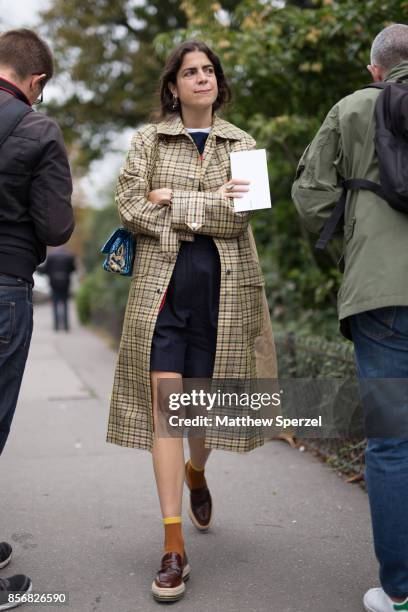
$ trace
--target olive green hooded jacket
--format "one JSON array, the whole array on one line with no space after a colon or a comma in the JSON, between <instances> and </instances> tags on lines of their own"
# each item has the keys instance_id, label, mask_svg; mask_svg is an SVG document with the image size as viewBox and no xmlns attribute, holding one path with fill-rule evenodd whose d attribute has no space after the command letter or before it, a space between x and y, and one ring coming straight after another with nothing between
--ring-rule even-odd
<instances>
[{"instance_id":1,"label":"olive green hooded jacket","mask_svg":"<svg viewBox=\"0 0 408 612\"><path fill-rule=\"evenodd\" d=\"M338 312L341 330L346 337L350 338L347 317L357 313L382 307L408 305L408 215L394 210L384 200L367 190L359 190L348 193L342 233L344 240L344 273L338 296ZM375 131L374 109L380 90L370 88L357 91L341 100L331 109L311 144L306 149L300 161L292 191L292 196L299 214L309 231L319 233L332 211L342 192L342 179L361 178L379 183L379 172L374 143ZM408 61L403 61L388 72L385 81L408 80Z\"/></svg>"}]
</instances>

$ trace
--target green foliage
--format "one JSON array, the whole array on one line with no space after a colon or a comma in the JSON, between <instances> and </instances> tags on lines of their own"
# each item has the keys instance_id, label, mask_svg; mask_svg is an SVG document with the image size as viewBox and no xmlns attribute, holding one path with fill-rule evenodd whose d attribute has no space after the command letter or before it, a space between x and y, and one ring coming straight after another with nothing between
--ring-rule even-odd
<instances>
[{"instance_id":1,"label":"green foliage","mask_svg":"<svg viewBox=\"0 0 408 612\"><path fill-rule=\"evenodd\" d=\"M103 257L99 251L112 232L120 226L120 221L116 206L113 202L103 208L92 211L87 224L86 233L88 237L84 244L84 250L83 263L87 272L93 271L93 269L102 265Z\"/></svg>"},{"instance_id":2,"label":"green foliage","mask_svg":"<svg viewBox=\"0 0 408 612\"><path fill-rule=\"evenodd\" d=\"M233 89L234 101L225 111L226 118L251 133L268 152L273 209L256 215L253 225L267 281L268 295L274 319L286 328L298 328L330 338L337 334L335 303L341 275L336 265L342 250L342 244L333 244L327 252L317 255L313 248L315 237L310 237L301 225L290 197L290 191L299 158L328 111L339 99L365 84L370 77L366 71L371 43L375 35L390 22L406 22L408 0L288 0L282 8L277 8L276 3L254 0L210 2L203 0L148 0L144 3L136 3L131 0L95 0L91 4L78 0L53 0L43 18L64 79L69 73L76 90L67 89L67 98L63 104L51 109L62 124L68 141L79 143L80 154L76 161L84 165L102 153L117 131L146 121L157 104L155 93L159 74L165 58L176 43L191 38L202 38L218 52ZM88 267L95 263L88 252Z\"/></svg>"},{"instance_id":3,"label":"green foliage","mask_svg":"<svg viewBox=\"0 0 408 612\"><path fill-rule=\"evenodd\" d=\"M86 166L93 159L101 156L108 146L114 144L115 132L126 127L135 126L146 119L153 107L158 75L161 65L152 49L152 41L157 34L185 25L186 19L176 0L150 0L145 3L136 3L131 0L94 0L90 3L79 0L53 0L50 7L42 15L46 35L52 39L52 45L57 61L57 73L61 73L67 95L63 104L48 105L51 113L56 117L62 126L68 143L80 143L76 164Z\"/></svg>"},{"instance_id":4,"label":"green foliage","mask_svg":"<svg viewBox=\"0 0 408 612\"><path fill-rule=\"evenodd\" d=\"M101 247L113 231L120 226L116 205L112 202L103 208L91 211L85 232L88 237L84 244L83 264L87 274L76 295L76 302L79 319L84 324L93 323L105 329L114 339L118 340L120 336L129 287L129 278L107 272L102 269L103 256L100 252Z\"/></svg>"},{"instance_id":5,"label":"green foliage","mask_svg":"<svg viewBox=\"0 0 408 612\"><path fill-rule=\"evenodd\" d=\"M350 440L326 440L312 441L312 446L319 449L319 453L333 469L351 477L358 477L358 480L364 480L364 472L366 439L352 439Z\"/></svg>"},{"instance_id":6,"label":"green foliage","mask_svg":"<svg viewBox=\"0 0 408 612\"><path fill-rule=\"evenodd\" d=\"M68 144L79 144L75 160L76 167L86 168L92 160L103 155L108 147L114 147L117 131L144 122L158 106L156 95L159 76L163 65L162 58L158 57L153 46L153 39L160 33L172 31L187 25L187 17L177 0L148 0L142 3L131 0L94 0L88 3L81 0L52 0L48 9L42 12L44 34L51 40L56 60L56 73L66 92L66 100L48 104L49 112L59 121ZM229 0L225 6L235 6L238 2Z\"/></svg>"},{"instance_id":7,"label":"green foliage","mask_svg":"<svg viewBox=\"0 0 408 612\"><path fill-rule=\"evenodd\" d=\"M79 318L82 324L92 323L104 329L114 338L118 340L120 336L127 299L129 289L130 279L119 275L109 273L98 267L93 270L85 279L81 285L76 295L76 304Z\"/></svg>"},{"instance_id":8,"label":"green foliage","mask_svg":"<svg viewBox=\"0 0 408 612\"><path fill-rule=\"evenodd\" d=\"M355 370L354 355L352 345L344 340L328 341L318 336L313 336L309 334L299 335L293 332L277 332L275 337L279 362L279 375L283 378L347 378L355 376Z\"/></svg>"},{"instance_id":9,"label":"green foliage","mask_svg":"<svg viewBox=\"0 0 408 612\"><path fill-rule=\"evenodd\" d=\"M366 67L373 37L390 22L405 22L408 2L399 0L369 0L365 2L325 0L293 1L280 8L260 0L243 0L227 18L221 15L217 5L185 0L183 6L189 17L188 28L176 33L164 33L155 39L156 50L164 56L178 40L193 37L202 38L218 49L235 94L235 100L226 113L227 118L250 132L257 140L258 146L268 150L270 183L273 200L273 212L258 213L253 224L267 282L268 296L274 320L288 328L294 327L331 338L338 334L336 318L336 298L341 277L337 264L342 252L342 243L333 243L325 253L316 254L313 247L316 237L308 235L300 223L290 196L290 192L298 161L306 145L310 142L327 112L339 99L364 85L370 79Z\"/></svg>"},{"instance_id":10,"label":"green foliage","mask_svg":"<svg viewBox=\"0 0 408 612\"><path fill-rule=\"evenodd\" d=\"M293 332L279 332L275 334L277 348L279 375L281 379L296 378L308 379L313 378L323 379L340 378L336 394L333 398L332 411L332 418L342 424L349 423L348 437L310 438L298 442L327 462L331 468L348 476L353 477L363 478L365 444L362 422L362 407L358 397L358 387L355 372L354 354L352 345L344 340L326 341L320 337L307 335L301 336ZM333 383L333 392L337 388Z\"/></svg>"}]
</instances>

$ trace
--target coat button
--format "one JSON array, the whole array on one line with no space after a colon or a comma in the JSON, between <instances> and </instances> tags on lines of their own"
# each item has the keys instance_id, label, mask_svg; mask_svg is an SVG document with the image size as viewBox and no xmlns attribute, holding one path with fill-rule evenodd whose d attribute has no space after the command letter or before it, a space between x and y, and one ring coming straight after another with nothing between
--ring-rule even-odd
<instances>
[{"instance_id":1,"label":"coat button","mask_svg":"<svg viewBox=\"0 0 408 612\"><path fill-rule=\"evenodd\" d=\"M158 288L157 288L156 292L159 294L163 293L162 292L162 289Z\"/></svg>"},{"instance_id":2,"label":"coat button","mask_svg":"<svg viewBox=\"0 0 408 612\"><path fill-rule=\"evenodd\" d=\"M198 228L199 224L197 222L194 222L190 223L190 226L192 230L196 230Z\"/></svg>"},{"instance_id":3,"label":"coat button","mask_svg":"<svg viewBox=\"0 0 408 612\"><path fill-rule=\"evenodd\" d=\"M229 268L227 268L226 271L226 275L230 275L232 272L233 271Z\"/></svg>"},{"instance_id":4,"label":"coat button","mask_svg":"<svg viewBox=\"0 0 408 612\"><path fill-rule=\"evenodd\" d=\"M188 176L189 181L191 181L191 182L195 180L195 177L190 175L191 176Z\"/></svg>"}]
</instances>

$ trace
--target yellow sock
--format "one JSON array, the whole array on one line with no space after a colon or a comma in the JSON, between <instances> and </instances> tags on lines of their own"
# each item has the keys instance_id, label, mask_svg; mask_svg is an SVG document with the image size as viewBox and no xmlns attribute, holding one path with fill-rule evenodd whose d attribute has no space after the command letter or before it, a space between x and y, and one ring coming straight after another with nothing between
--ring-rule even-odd
<instances>
[{"instance_id":1,"label":"yellow sock","mask_svg":"<svg viewBox=\"0 0 408 612\"><path fill-rule=\"evenodd\" d=\"M188 460L185 467L186 469L186 476L188 487L191 489L189 490L202 488L206 485L206 481L204 473L205 468L198 468L192 464L191 460Z\"/></svg>"},{"instance_id":2,"label":"yellow sock","mask_svg":"<svg viewBox=\"0 0 408 612\"><path fill-rule=\"evenodd\" d=\"M174 517L167 517L163 518L163 522L165 531L165 535L164 550L165 553L171 552L175 552L179 554L183 559L184 553L184 542L182 530L182 516L176 516Z\"/></svg>"}]
</instances>

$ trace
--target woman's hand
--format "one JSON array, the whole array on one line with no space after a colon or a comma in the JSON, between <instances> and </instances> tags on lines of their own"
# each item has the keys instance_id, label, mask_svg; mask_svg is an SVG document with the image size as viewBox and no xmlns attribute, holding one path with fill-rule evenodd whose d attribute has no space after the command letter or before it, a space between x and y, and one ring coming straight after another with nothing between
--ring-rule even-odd
<instances>
[{"instance_id":1,"label":"woman's hand","mask_svg":"<svg viewBox=\"0 0 408 612\"><path fill-rule=\"evenodd\" d=\"M249 191L249 187L250 181L244 180L234 179L230 179L226 184L222 185L218 191L223 197L234 198L241 198Z\"/></svg>"},{"instance_id":2,"label":"woman's hand","mask_svg":"<svg viewBox=\"0 0 408 612\"><path fill-rule=\"evenodd\" d=\"M166 188L160 188L151 191L148 195L148 200L154 204L163 204L170 205L173 195L173 190Z\"/></svg>"}]
</instances>

